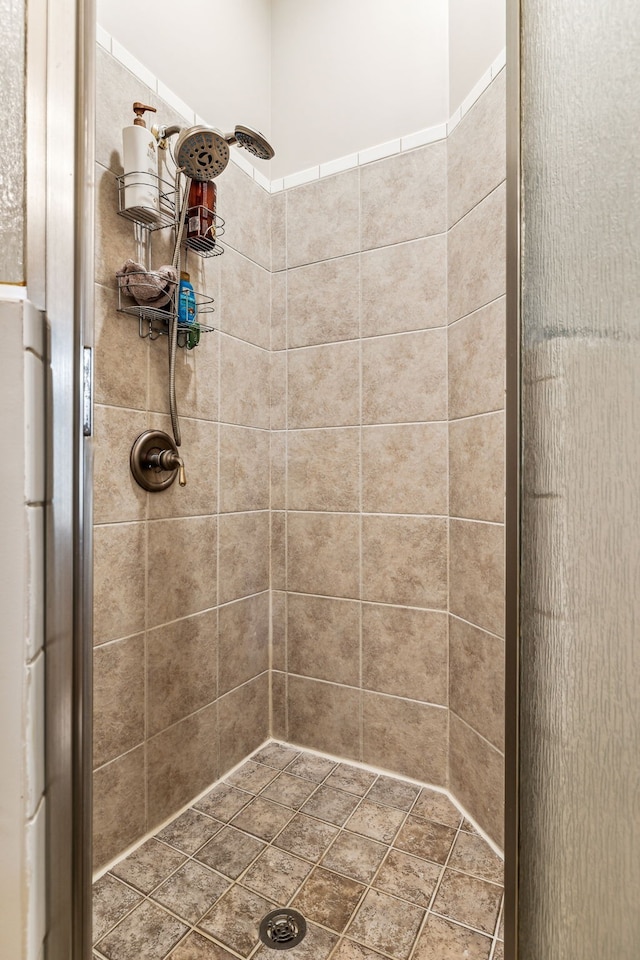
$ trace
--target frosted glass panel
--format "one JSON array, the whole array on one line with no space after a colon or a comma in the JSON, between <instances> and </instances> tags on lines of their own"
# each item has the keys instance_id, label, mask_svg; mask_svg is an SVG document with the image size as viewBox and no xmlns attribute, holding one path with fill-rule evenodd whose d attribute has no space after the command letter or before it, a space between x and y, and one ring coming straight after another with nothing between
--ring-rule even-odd
<instances>
[{"instance_id":1,"label":"frosted glass panel","mask_svg":"<svg viewBox=\"0 0 640 960\"><path fill-rule=\"evenodd\" d=\"M637 960L640 940L640 817L640 266L639 125L629 122L640 98L637 0L601 5L583 0L523 0L523 192L525 198L523 272L523 493L520 955L521 960Z\"/></svg>"},{"instance_id":2,"label":"frosted glass panel","mask_svg":"<svg viewBox=\"0 0 640 960\"><path fill-rule=\"evenodd\" d=\"M2 130L2 157L0 163L0 282L15 283L24 281L23 246L24 159L24 4L18 0L0 0L0 20L2 27L0 34L0 123Z\"/></svg>"}]
</instances>

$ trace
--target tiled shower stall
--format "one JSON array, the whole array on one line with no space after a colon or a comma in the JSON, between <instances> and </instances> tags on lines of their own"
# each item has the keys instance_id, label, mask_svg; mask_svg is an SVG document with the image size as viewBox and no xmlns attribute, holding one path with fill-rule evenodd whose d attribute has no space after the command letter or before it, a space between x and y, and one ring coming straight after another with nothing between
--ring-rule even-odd
<instances>
[{"instance_id":1,"label":"tiled shower stall","mask_svg":"<svg viewBox=\"0 0 640 960\"><path fill-rule=\"evenodd\" d=\"M503 606L505 187L504 70L500 73L446 139L272 194L232 162L218 182L218 205L227 225L224 256L187 264L194 283L216 299L215 333L204 335L197 350L179 352L177 385L188 486L147 495L129 474L129 447L146 427L169 430L166 342L139 338L136 320L117 311L116 271L134 252L134 226L116 214L121 132L134 99L156 105L161 123L188 123L100 46L98 53L95 459L94 852L98 871L178 813L270 737L447 789L498 846L502 844L503 748ZM153 234L152 266L170 261L170 237Z\"/></svg>"}]
</instances>

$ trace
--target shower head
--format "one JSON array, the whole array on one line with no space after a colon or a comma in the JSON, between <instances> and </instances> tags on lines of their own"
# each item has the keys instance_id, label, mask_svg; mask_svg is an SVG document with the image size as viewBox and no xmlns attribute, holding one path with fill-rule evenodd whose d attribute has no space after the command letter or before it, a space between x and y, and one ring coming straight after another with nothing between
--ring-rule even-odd
<instances>
[{"instance_id":1,"label":"shower head","mask_svg":"<svg viewBox=\"0 0 640 960\"><path fill-rule=\"evenodd\" d=\"M246 126L236 125L234 133L224 137L227 143L234 144L245 149L257 158L264 160L269 160L274 156L275 152L273 148L266 139L260 132Z\"/></svg>"},{"instance_id":2,"label":"shower head","mask_svg":"<svg viewBox=\"0 0 640 960\"><path fill-rule=\"evenodd\" d=\"M201 125L185 129L180 132L175 149L175 155L177 164L187 177L199 181L209 181L220 175L225 169L229 161L229 146L223 135L211 128Z\"/></svg>"}]
</instances>

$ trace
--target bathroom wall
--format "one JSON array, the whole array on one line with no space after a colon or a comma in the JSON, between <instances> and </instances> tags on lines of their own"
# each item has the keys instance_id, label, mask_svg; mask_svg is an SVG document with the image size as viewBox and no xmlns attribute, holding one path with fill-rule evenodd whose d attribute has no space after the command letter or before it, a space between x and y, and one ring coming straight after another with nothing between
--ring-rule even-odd
<instances>
[{"instance_id":1,"label":"bathroom wall","mask_svg":"<svg viewBox=\"0 0 640 960\"><path fill-rule=\"evenodd\" d=\"M502 647L504 308L504 70L446 139L271 195L232 163L219 181L219 211L227 220L225 256L189 264L195 284L217 298L216 333L205 336L197 350L179 355L178 383L188 487L151 495L138 489L127 468L131 442L148 425L168 430L166 342L139 339L136 319L116 312L115 271L135 249L132 225L116 215L121 128L136 97L157 105L166 123L180 118L103 49L98 49L95 563L95 862L103 864L179 808L271 733L278 736L450 788L499 843L502 817ZM153 265L170 260L167 238L153 237ZM269 585L272 589L272 683L269 689Z\"/></svg>"},{"instance_id":2,"label":"bathroom wall","mask_svg":"<svg viewBox=\"0 0 640 960\"><path fill-rule=\"evenodd\" d=\"M275 179L447 121L448 117L448 0L369 0L364 4L359 0L272 0L272 134L279 151L270 166Z\"/></svg>"},{"instance_id":3,"label":"bathroom wall","mask_svg":"<svg viewBox=\"0 0 640 960\"><path fill-rule=\"evenodd\" d=\"M448 30L449 114L453 115L505 46L507 4L501 0L448 0Z\"/></svg>"},{"instance_id":4,"label":"bathroom wall","mask_svg":"<svg viewBox=\"0 0 640 960\"><path fill-rule=\"evenodd\" d=\"M274 731L296 742L440 784L447 783L447 557L446 142L440 142L287 191L273 200L274 256L273 337L287 385L275 441L286 464L283 483L276 473L272 495L274 534L272 585L274 589L274 699L284 707Z\"/></svg>"},{"instance_id":5,"label":"bathroom wall","mask_svg":"<svg viewBox=\"0 0 640 960\"><path fill-rule=\"evenodd\" d=\"M178 11L172 0L155 0L154 4L142 3L132 4L126 0L96 0L97 21L114 39L120 53L123 49L138 60L144 70L160 77L163 83L209 124L230 132L238 122L261 129L268 137L271 133L271 0L217 0L213 8L210 0L183 0ZM175 35L180 35L180 43L173 43Z\"/></svg>"},{"instance_id":6,"label":"bathroom wall","mask_svg":"<svg viewBox=\"0 0 640 960\"><path fill-rule=\"evenodd\" d=\"M277 146L276 157L267 165L257 162L256 169L274 180L444 123L454 114L505 48L505 0L367 0L218 0L213 17L206 0L188 0L181 6L179 19L169 0L157 0L152 18L144 4L133 9L125 0L97 0L98 23L114 38L114 53L124 48L142 64L141 70L154 74L211 125L230 130L239 121L262 129ZM201 65L190 42L169 47L167 42L173 25L191 37L198 30L210 43L207 82L201 82Z\"/></svg>"},{"instance_id":7,"label":"bathroom wall","mask_svg":"<svg viewBox=\"0 0 640 960\"><path fill-rule=\"evenodd\" d=\"M272 349L287 388L274 412L272 446L273 734L451 789L498 843L502 832L504 389L504 192L504 70L447 139L287 191L273 197Z\"/></svg>"},{"instance_id":8,"label":"bathroom wall","mask_svg":"<svg viewBox=\"0 0 640 960\"><path fill-rule=\"evenodd\" d=\"M448 137L448 319L449 477L449 613L450 789L495 841L502 843L503 819L504 717L504 528L505 239L505 71L503 70Z\"/></svg>"},{"instance_id":9,"label":"bathroom wall","mask_svg":"<svg viewBox=\"0 0 640 960\"><path fill-rule=\"evenodd\" d=\"M156 105L162 122L181 122L174 112L101 47L97 52L96 282L95 431L94 763L95 863L105 863L185 804L266 738L269 724L269 415L270 196L233 163L219 180L219 213L227 220L226 251L222 258L188 260L194 286L216 298L215 333L206 334L195 351L179 351L176 382L188 486L149 495L136 485L129 471L129 452L134 439L148 426L169 431L167 341L139 339L137 318L117 312L115 271L136 252L133 224L117 215L116 173L121 172L121 127L130 121L131 102L138 99ZM152 239L152 265L170 262L169 238L158 232Z\"/></svg>"}]
</instances>

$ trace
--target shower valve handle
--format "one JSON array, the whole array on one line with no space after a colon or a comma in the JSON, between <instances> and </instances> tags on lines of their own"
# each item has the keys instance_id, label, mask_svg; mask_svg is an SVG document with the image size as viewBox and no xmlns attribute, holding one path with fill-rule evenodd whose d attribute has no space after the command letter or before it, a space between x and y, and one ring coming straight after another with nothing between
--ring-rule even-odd
<instances>
[{"instance_id":1,"label":"shower valve handle","mask_svg":"<svg viewBox=\"0 0 640 960\"><path fill-rule=\"evenodd\" d=\"M147 461L150 467L156 467L162 470L170 471L178 469L178 481L180 486L186 486L186 474L183 459L175 451L165 449L159 452L152 453L148 456Z\"/></svg>"},{"instance_id":2,"label":"shower valve handle","mask_svg":"<svg viewBox=\"0 0 640 960\"><path fill-rule=\"evenodd\" d=\"M132 473L137 483L147 491L157 492L167 489L178 478L179 486L186 486L186 474L183 460L173 439L167 434L161 431L147 430L136 439L131 450L130 463Z\"/></svg>"}]
</instances>

